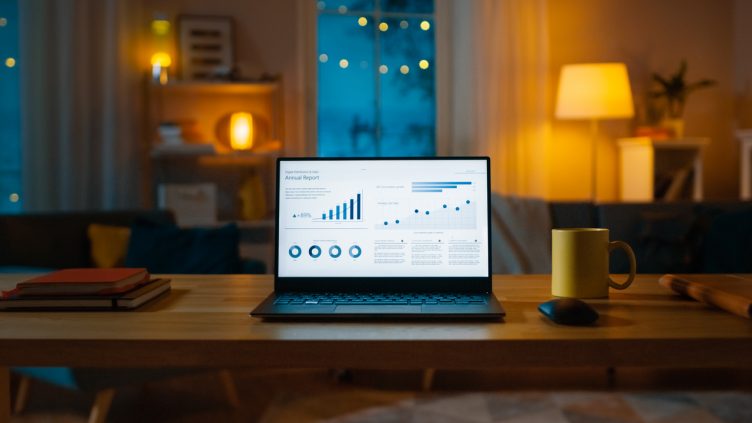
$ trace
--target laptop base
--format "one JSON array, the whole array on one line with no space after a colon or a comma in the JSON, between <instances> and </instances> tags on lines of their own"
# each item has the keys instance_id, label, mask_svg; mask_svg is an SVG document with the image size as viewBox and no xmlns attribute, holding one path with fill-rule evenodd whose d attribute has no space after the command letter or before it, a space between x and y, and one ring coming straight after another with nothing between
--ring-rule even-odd
<instances>
[{"instance_id":1,"label":"laptop base","mask_svg":"<svg viewBox=\"0 0 752 423\"><path fill-rule=\"evenodd\" d=\"M273 293L251 312L250 316L268 320L313 319L340 320L344 319L385 320L461 319L484 320L498 320L504 317L505 311L497 299L492 294L482 294L483 304L277 304L278 300L283 294Z\"/></svg>"}]
</instances>

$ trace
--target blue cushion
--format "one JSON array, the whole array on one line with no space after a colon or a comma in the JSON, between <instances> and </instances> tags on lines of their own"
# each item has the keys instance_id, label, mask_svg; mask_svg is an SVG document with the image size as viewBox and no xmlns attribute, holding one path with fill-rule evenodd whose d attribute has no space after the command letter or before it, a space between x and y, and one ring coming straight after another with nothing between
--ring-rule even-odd
<instances>
[{"instance_id":1,"label":"blue cushion","mask_svg":"<svg viewBox=\"0 0 752 423\"><path fill-rule=\"evenodd\" d=\"M145 267L152 273L207 274L219 274L240 273L240 260L238 247L239 239L239 232L236 224L229 224L219 228L200 228L182 229L172 225L151 225L138 223L133 226L125 262L126 267Z\"/></svg>"},{"instance_id":2,"label":"blue cushion","mask_svg":"<svg viewBox=\"0 0 752 423\"><path fill-rule=\"evenodd\" d=\"M79 389L79 387L74 376L71 368L63 367L15 367L11 370L16 373L37 379L59 386L65 387L71 389Z\"/></svg>"}]
</instances>

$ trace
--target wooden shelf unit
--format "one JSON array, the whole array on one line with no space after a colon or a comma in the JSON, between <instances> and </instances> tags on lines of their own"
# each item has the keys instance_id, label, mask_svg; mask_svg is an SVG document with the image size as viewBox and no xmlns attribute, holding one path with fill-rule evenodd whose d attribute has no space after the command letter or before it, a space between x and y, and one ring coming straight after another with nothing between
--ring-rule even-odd
<instances>
[{"instance_id":1,"label":"wooden shelf unit","mask_svg":"<svg viewBox=\"0 0 752 423\"><path fill-rule=\"evenodd\" d=\"M690 138L663 140L652 139L648 137L635 137L618 139L619 155L619 165L620 201L641 202L687 200L701 201L703 197L703 159L704 149L710 142L710 138Z\"/></svg>"},{"instance_id":2,"label":"wooden shelf unit","mask_svg":"<svg viewBox=\"0 0 752 423\"><path fill-rule=\"evenodd\" d=\"M267 218L273 215L275 180L274 162L283 148L284 132L284 115L281 80L267 82L216 82L174 81L162 86L149 81L146 85L147 110L146 117L146 144L144 161L147 165L143 185L145 192L144 197L152 208L157 205L157 187L161 184L187 184L214 183L217 188L217 220L240 221L238 191L245 180L250 177L260 177L267 209ZM215 145L217 121L237 111L250 112L254 118L254 128L258 137L251 152L217 152L210 148L201 148L201 145ZM173 122L192 129L184 145L159 147L158 125L165 122Z\"/></svg>"}]
</instances>

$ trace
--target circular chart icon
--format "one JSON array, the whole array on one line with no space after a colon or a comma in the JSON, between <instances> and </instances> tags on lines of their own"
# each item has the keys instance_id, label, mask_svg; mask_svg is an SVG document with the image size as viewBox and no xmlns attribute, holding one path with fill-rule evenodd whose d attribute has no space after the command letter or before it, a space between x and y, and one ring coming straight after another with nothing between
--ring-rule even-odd
<instances>
[{"instance_id":1,"label":"circular chart icon","mask_svg":"<svg viewBox=\"0 0 752 423\"><path fill-rule=\"evenodd\" d=\"M357 245L354 245L350 247L349 251L349 255L354 258L358 258L361 254L362 252L361 248Z\"/></svg>"},{"instance_id":2,"label":"circular chart icon","mask_svg":"<svg viewBox=\"0 0 752 423\"><path fill-rule=\"evenodd\" d=\"M314 245L309 248L309 255L313 258L318 258L321 254L321 249L319 246L315 245Z\"/></svg>"},{"instance_id":3,"label":"circular chart icon","mask_svg":"<svg viewBox=\"0 0 752 423\"><path fill-rule=\"evenodd\" d=\"M294 246L291 246L289 250L288 249L289 255L293 258L297 258L301 256L302 251L300 247L296 245L292 245Z\"/></svg>"},{"instance_id":4,"label":"circular chart icon","mask_svg":"<svg viewBox=\"0 0 752 423\"><path fill-rule=\"evenodd\" d=\"M329 255L333 258L338 258L341 254L342 252L340 247L336 245L334 245L329 248Z\"/></svg>"}]
</instances>

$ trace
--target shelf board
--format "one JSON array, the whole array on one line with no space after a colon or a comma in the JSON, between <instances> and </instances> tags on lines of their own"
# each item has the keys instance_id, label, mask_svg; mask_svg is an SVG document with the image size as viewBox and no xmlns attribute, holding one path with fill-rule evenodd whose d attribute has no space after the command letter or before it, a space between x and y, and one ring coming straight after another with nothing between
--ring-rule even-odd
<instances>
[{"instance_id":1,"label":"shelf board","mask_svg":"<svg viewBox=\"0 0 752 423\"><path fill-rule=\"evenodd\" d=\"M210 94L265 94L273 92L279 89L279 84L273 81L269 82L196 82L178 81L176 82L171 82L165 85L151 84L150 88L156 92L171 93Z\"/></svg>"}]
</instances>

